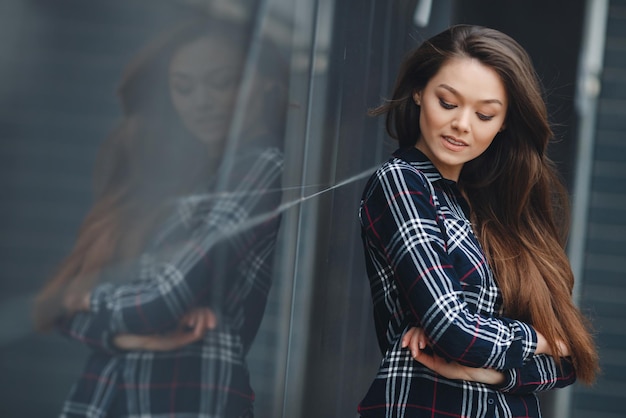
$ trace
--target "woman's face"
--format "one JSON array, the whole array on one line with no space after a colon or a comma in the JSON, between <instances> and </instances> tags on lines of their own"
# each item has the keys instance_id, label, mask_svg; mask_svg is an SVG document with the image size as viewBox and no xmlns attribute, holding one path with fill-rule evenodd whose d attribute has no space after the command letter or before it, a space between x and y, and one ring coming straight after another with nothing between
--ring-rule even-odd
<instances>
[{"instance_id":1,"label":"woman's face","mask_svg":"<svg viewBox=\"0 0 626 418\"><path fill-rule=\"evenodd\" d=\"M169 86L173 104L184 125L193 135L213 148L221 148L228 132L239 85L242 61L241 51L228 45L222 40L211 38L207 36L198 39L182 47L174 54L169 67Z\"/></svg>"},{"instance_id":2,"label":"woman's face","mask_svg":"<svg viewBox=\"0 0 626 418\"><path fill-rule=\"evenodd\" d=\"M506 89L501 79L494 69L483 64L478 60L470 58L452 58L445 62L438 72L431 78L423 90L414 92L413 98L420 106L420 129L421 135L416 144L417 148L426 154L440 172L444 178L457 181L464 164L480 155L489 147L495 136L504 126L508 102Z\"/></svg>"}]
</instances>

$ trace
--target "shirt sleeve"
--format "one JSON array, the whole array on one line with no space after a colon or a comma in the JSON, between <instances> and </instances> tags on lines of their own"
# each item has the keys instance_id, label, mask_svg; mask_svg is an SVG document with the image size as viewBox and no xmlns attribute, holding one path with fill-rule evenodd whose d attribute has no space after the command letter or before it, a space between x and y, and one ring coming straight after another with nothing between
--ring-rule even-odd
<instances>
[{"instance_id":1,"label":"shirt sleeve","mask_svg":"<svg viewBox=\"0 0 626 418\"><path fill-rule=\"evenodd\" d=\"M497 388L501 391L516 394L523 394L534 393L566 387L576 382L576 376L574 368L570 358L561 358L561 363L559 367L552 356L541 354L535 356L522 367L507 370L503 372L506 380L502 385Z\"/></svg>"},{"instance_id":2,"label":"shirt sleeve","mask_svg":"<svg viewBox=\"0 0 626 418\"><path fill-rule=\"evenodd\" d=\"M528 325L519 321L476 314L465 303L461 284L446 248L446 241L438 215L434 190L424 174L407 164L391 162L380 168L362 204L361 220L366 236L380 248L392 269L398 290L408 309L427 333L437 354L446 358L471 367L487 367L502 370L520 367L533 356L536 346L536 332Z\"/></svg>"},{"instance_id":3,"label":"shirt sleeve","mask_svg":"<svg viewBox=\"0 0 626 418\"><path fill-rule=\"evenodd\" d=\"M108 330L106 324L98 324L95 317L88 312L78 312L70 317L62 318L56 325L58 331L64 336L81 343L93 350L103 352L110 355L114 355L120 352L114 345L112 341L113 336Z\"/></svg>"},{"instance_id":4,"label":"shirt sleeve","mask_svg":"<svg viewBox=\"0 0 626 418\"><path fill-rule=\"evenodd\" d=\"M258 241L267 239L268 233L258 232L270 228L276 228L277 206L280 176L282 172L282 153L273 147L256 156L253 163L237 167L246 173L235 191L218 196L215 203L201 220L201 224L193 232L191 239L177 240L175 245L167 245L154 257L155 261L147 277L129 278L122 283L102 283L92 290L90 301L90 323L94 328L84 335L100 336L94 339L102 342L106 335L119 333L150 334L168 331L176 327L180 318L201 300L206 300L216 285L210 274L215 270L214 263L219 262L225 246L229 247L233 253L241 255L259 247ZM176 229L165 225L166 229ZM254 272L264 272L263 268ZM265 258L260 255L254 259Z\"/></svg>"}]
</instances>

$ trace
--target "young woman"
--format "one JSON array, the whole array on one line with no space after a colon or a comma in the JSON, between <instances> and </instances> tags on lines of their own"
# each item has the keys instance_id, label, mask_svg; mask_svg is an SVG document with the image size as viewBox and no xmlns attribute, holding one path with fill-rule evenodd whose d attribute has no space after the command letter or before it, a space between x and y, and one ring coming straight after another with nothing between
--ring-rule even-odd
<instances>
[{"instance_id":1,"label":"young woman","mask_svg":"<svg viewBox=\"0 0 626 418\"><path fill-rule=\"evenodd\" d=\"M93 349L87 363L63 408L62 417L193 416L252 417L253 392L249 384L245 357L260 324L271 281L272 256L280 217L273 213L280 200L281 152L276 146L282 141L281 125L284 97L273 80L280 80L276 58L245 73L248 46L252 38L243 25L211 19L195 19L179 25L148 46L128 68L120 88L125 120L104 145L97 164L96 199L80 230L75 247L40 294L35 305L35 322L40 330L55 328ZM243 106L236 101L246 73L252 93ZM232 121L235 111L246 112L237 127ZM240 138L235 146L227 140ZM272 114L261 114L270 107Z\"/></svg>"},{"instance_id":2,"label":"young woman","mask_svg":"<svg viewBox=\"0 0 626 418\"><path fill-rule=\"evenodd\" d=\"M397 152L372 175L364 190L359 213L367 268L373 299L376 331L383 358L377 375L358 408L362 417L540 417L540 409L536 393L573 384L576 378L590 384L598 368L597 352L583 317L572 301L573 276L564 250L567 222L567 196L545 151L552 136L539 82L528 55L518 43L503 33L483 27L459 25L434 36L408 55L403 63L391 99L371 112L375 115L386 114L387 132L400 143Z\"/></svg>"}]
</instances>

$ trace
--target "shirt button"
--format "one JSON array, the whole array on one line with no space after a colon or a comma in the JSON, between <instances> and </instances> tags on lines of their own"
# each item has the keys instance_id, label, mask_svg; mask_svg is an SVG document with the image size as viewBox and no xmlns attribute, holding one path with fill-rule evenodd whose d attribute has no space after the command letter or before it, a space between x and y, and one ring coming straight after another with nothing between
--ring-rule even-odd
<instances>
[{"instance_id":1,"label":"shirt button","mask_svg":"<svg viewBox=\"0 0 626 418\"><path fill-rule=\"evenodd\" d=\"M495 399L490 399L492 398L488 399L488 403L489 405L493 405L495 401L493 400Z\"/></svg>"}]
</instances>

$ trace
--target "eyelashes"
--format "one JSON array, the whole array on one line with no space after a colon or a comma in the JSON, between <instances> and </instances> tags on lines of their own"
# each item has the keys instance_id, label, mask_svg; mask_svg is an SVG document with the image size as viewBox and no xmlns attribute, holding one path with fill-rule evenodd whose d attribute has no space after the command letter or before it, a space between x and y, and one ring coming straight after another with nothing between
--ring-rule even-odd
<instances>
[{"instance_id":1,"label":"eyelashes","mask_svg":"<svg viewBox=\"0 0 626 418\"><path fill-rule=\"evenodd\" d=\"M453 109L457 106L449 103L448 103L442 99L439 99L439 102L441 106L445 109L449 109L447 110Z\"/></svg>"},{"instance_id":2,"label":"eyelashes","mask_svg":"<svg viewBox=\"0 0 626 418\"><path fill-rule=\"evenodd\" d=\"M195 77L182 74L175 74L171 77L170 82L171 88L177 93L183 96L188 96L198 89L206 90L212 94L228 94L233 92L239 85L239 74L233 70L226 70L216 71L210 74L207 74L202 77Z\"/></svg>"},{"instance_id":3,"label":"eyelashes","mask_svg":"<svg viewBox=\"0 0 626 418\"><path fill-rule=\"evenodd\" d=\"M439 103L441 107L447 110L455 109L458 106L447 102L441 98L440 97L439 102ZM482 113L478 112L476 112L477 117L482 121L488 121L492 120L494 116L492 115L486 115Z\"/></svg>"}]
</instances>

